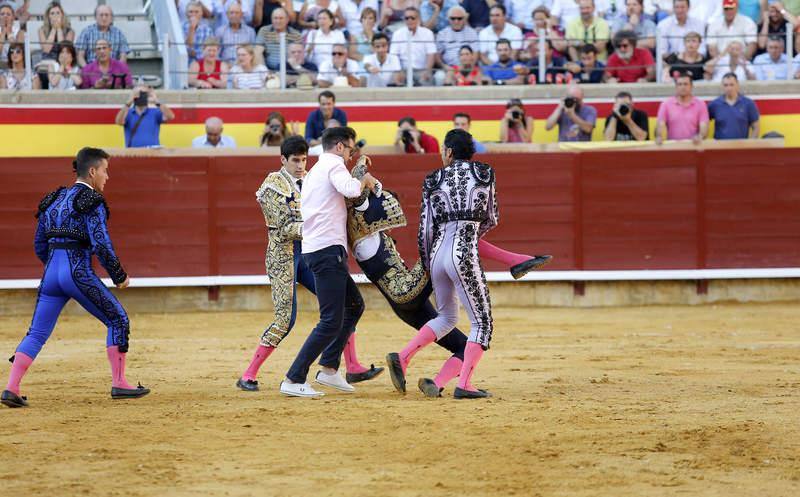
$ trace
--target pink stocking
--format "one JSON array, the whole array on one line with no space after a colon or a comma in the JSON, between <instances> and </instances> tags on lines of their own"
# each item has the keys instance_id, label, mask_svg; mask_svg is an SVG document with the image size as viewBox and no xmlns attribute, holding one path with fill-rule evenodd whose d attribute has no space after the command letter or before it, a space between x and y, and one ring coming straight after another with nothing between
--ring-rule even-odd
<instances>
[{"instance_id":1,"label":"pink stocking","mask_svg":"<svg viewBox=\"0 0 800 497\"><path fill-rule=\"evenodd\" d=\"M459 375L462 368L463 361L455 356L452 356L444 363L440 371L434 379L436 386L443 389L451 380Z\"/></svg>"},{"instance_id":2,"label":"pink stocking","mask_svg":"<svg viewBox=\"0 0 800 497\"><path fill-rule=\"evenodd\" d=\"M519 254L504 250L480 238L478 245L479 257L494 260L502 263L509 267L526 261L534 257L529 255Z\"/></svg>"},{"instance_id":3,"label":"pink stocking","mask_svg":"<svg viewBox=\"0 0 800 497\"><path fill-rule=\"evenodd\" d=\"M436 336L433 330L428 325L424 325L418 332L417 334L399 354L402 367L404 373L414 355L423 348L436 340Z\"/></svg>"},{"instance_id":4,"label":"pink stocking","mask_svg":"<svg viewBox=\"0 0 800 497\"><path fill-rule=\"evenodd\" d=\"M12 365L8 382L6 389L18 395L20 392L20 384L23 377L26 373L29 367L33 363L33 358L21 352L16 352L13 364Z\"/></svg>"},{"instance_id":5,"label":"pink stocking","mask_svg":"<svg viewBox=\"0 0 800 497\"><path fill-rule=\"evenodd\" d=\"M264 362L271 354L275 349L275 347L268 347L263 345L259 345L256 350L249 366L242 376L243 380L249 380L253 381L256 379L259 369Z\"/></svg>"},{"instance_id":6,"label":"pink stocking","mask_svg":"<svg viewBox=\"0 0 800 497\"><path fill-rule=\"evenodd\" d=\"M109 346L107 349L107 354L112 372L112 386L117 388L130 389L134 389L127 381L125 377L125 372L126 354L119 351L119 346Z\"/></svg>"},{"instance_id":7,"label":"pink stocking","mask_svg":"<svg viewBox=\"0 0 800 497\"><path fill-rule=\"evenodd\" d=\"M471 385L470 381L476 367L484 352L483 348L480 344L473 342L468 342L465 348L464 359L458 384L459 388L472 391L476 391L478 389Z\"/></svg>"},{"instance_id":8,"label":"pink stocking","mask_svg":"<svg viewBox=\"0 0 800 497\"><path fill-rule=\"evenodd\" d=\"M346 371L349 373L362 373L370 370L359 363L357 358L355 342L356 336L355 330L348 339L343 352L346 366Z\"/></svg>"}]
</instances>

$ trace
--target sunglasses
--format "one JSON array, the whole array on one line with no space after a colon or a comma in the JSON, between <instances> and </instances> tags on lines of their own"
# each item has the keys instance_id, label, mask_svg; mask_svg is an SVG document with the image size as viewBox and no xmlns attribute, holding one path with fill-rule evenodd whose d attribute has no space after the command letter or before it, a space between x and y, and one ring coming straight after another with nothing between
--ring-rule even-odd
<instances>
[{"instance_id":1,"label":"sunglasses","mask_svg":"<svg viewBox=\"0 0 800 497\"><path fill-rule=\"evenodd\" d=\"M15 53L20 54L24 53L22 52L24 51L20 48L13 48L8 51L13 54Z\"/></svg>"},{"instance_id":2,"label":"sunglasses","mask_svg":"<svg viewBox=\"0 0 800 497\"><path fill-rule=\"evenodd\" d=\"M336 51L338 52L332 52L332 55L337 56L343 56L347 54L344 52Z\"/></svg>"},{"instance_id":3,"label":"sunglasses","mask_svg":"<svg viewBox=\"0 0 800 497\"><path fill-rule=\"evenodd\" d=\"M404 20L408 21L409 20L415 20L418 18L414 16L407 16L403 18L405 19Z\"/></svg>"},{"instance_id":4,"label":"sunglasses","mask_svg":"<svg viewBox=\"0 0 800 497\"><path fill-rule=\"evenodd\" d=\"M630 44L626 43L622 43L616 46L619 48L627 48L631 46Z\"/></svg>"},{"instance_id":5,"label":"sunglasses","mask_svg":"<svg viewBox=\"0 0 800 497\"><path fill-rule=\"evenodd\" d=\"M464 17L457 17L453 16L455 17L449 17L449 20L452 21L460 21L464 20Z\"/></svg>"}]
</instances>

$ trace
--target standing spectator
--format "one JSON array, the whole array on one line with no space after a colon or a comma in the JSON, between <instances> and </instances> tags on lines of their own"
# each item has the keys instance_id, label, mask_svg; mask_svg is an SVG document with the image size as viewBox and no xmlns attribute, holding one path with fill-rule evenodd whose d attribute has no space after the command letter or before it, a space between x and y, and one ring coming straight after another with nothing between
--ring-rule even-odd
<instances>
[{"instance_id":1,"label":"standing spectator","mask_svg":"<svg viewBox=\"0 0 800 497\"><path fill-rule=\"evenodd\" d=\"M547 8L543 6L539 6L532 12L533 26L533 30L524 35L523 48L519 55L520 59L524 61L527 58L539 57L531 48L533 41L537 39L539 35L539 30L545 30L545 37L550 43L554 51L554 57L564 57L568 53L567 46L567 42L564 38L564 32L559 26L555 25L552 17L551 17Z\"/></svg>"},{"instance_id":2,"label":"standing spectator","mask_svg":"<svg viewBox=\"0 0 800 497\"><path fill-rule=\"evenodd\" d=\"M287 81L287 86L303 86L303 79L305 79L307 84L312 85L316 83L316 75L318 68L315 64L305 59L305 49L301 43L293 43L288 45L287 69L286 67Z\"/></svg>"},{"instance_id":3,"label":"standing spectator","mask_svg":"<svg viewBox=\"0 0 800 497\"><path fill-rule=\"evenodd\" d=\"M606 69L606 83L627 83L655 81L655 62L649 50L637 47L636 34L632 31L620 31L614 35L615 52L609 57Z\"/></svg>"},{"instance_id":4,"label":"standing spectator","mask_svg":"<svg viewBox=\"0 0 800 497\"><path fill-rule=\"evenodd\" d=\"M74 46L71 42L65 41L57 45L58 57L58 66L56 70L49 74L49 90L74 90L80 87L82 83L81 71L77 63L77 53Z\"/></svg>"},{"instance_id":5,"label":"standing spectator","mask_svg":"<svg viewBox=\"0 0 800 497\"><path fill-rule=\"evenodd\" d=\"M414 118L410 117L404 117L399 120L394 144L396 153L400 154L405 153L415 153L419 154L430 153L440 153L439 144L436 138L417 128L417 124Z\"/></svg>"},{"instance_id":6,"label":"standing spectator","mask_svg":"<svg viewBox=\"0 0 800 497\"><path fill-rule=\"evenodd\" d=\"M558 105L547 119L545 128L548 132L557 125L559 130L558 142L591 141L597 118L597 110L592 106L583 104L583 91L578 85L570 85L567 90L567 95Z\"/></svg>"},{"instance_id":7,"label":"standing spectator","mask_svg":"<svg viewBox=\"0 0 800 497\"><path fill-rule=\"evenodd\" d=\"M789 75L789 71L787 67L787 56L785 52L785 43L783 38L778 36L773 36L769 38L767 46L767 53L756 56L753 62L755 75L755 79L762 81L783 80L791 79Z\"/></svg>"},{"instance_id":8,"label":"standing spectator","mask_svg":"<svg viewBox=\"0 0 800 497\"><path fill-rule=\"evenodd\" d=\"M364 58L372 54L372 40L376 33L377 15L377 11L369 7L362 9L359 27L359 32L356 34L350 33L350 46L349 48L350 58L363 62Z\"/></svg>"},{"instance_id":9,"label":"standing spectator","mask_svg":"<svg viewBox=\"0 0 800 497\"><path fill-rule=\"evenodd\" d=\"M263 64L255 65L255 53L252 45L241 45L236 48L236 57L237 63L230 71L230 76L232 83L234 89L245 89L258 90L264 88L268 79L274 77Z\"/></svg>"},{"instance_id":10,"label":"standing spectator","mask_svg":"<svg viewBox=\"0 0 800 497\"><path fill-rule=\"evenodd\" d=\"M526 69L525 65L512 59L512 53L511 44L509 40L502 38L496 42L497 62L483 67L484 74L491 79L493 83L498 84L516 85L523 84L525 80L524 76L530 72Z\"/></svg>"},{"instance_id":11,"label":"standing spectator","mask_svg":"<svg viewBox=\"0 0 800 497\"><path fill-rule=\"evenodd\" d=\"M675 96L669 98L660 104L658 111L655 135L656 144L662 144L665 133L668 140L683 140L690 139L697 145L707 136L709 120L708 110L705 104L692 94L693 88L693 80L687 73L674 78L676 91Z\"/></svg>"},{"instance_id":12,"label":"standing spectator","mask_svg":"<svg viewBox=\"0 0 800 497\"><path fill-rule=\"evenodd\" d=\"M478 50L478 33L471 27L467 23L467 11L462 7L457 5L448 9L448 14L449 26L443 29L436 34L436 43L437 47L436 64L442 67L449 67L459 65L459 51L463 45L468 45L472 48L473 52Z\"/></svg>"},{"instance_id":13,"label":"standing spectator","mask_svg":"<svg viewBox=\"0 0 800 497\"><path fill-rule=\"evenodd\" d=\"M335 119L343 126L347 126L347 117L345 112L335 107L335 96L333 92L326 90L319 93L318 99L319 105L319 109L312 111L307 118L305 130L305 138L311 147L320 143L320 138L326 127L326 122L330 119Z\"/></svg>"},{"instance_id":14,"label":"standing spectator","mask_svg":"<svg viewBox=\"0 0 800 497\"><path fill-rule=\"evenodd\" d=\"M605 141L644 141L649 140L649 125L647 113L634 107L632 94L623 90L616 95L612 113L606 118L604 134Z\"/></svg>"},{"instance_id":15,"label":"standing spectator","mask_svg":"<svg viewBox=\"0 0 800 497\"><path fill-rule=\"evenodd\" d=\"M203 58L192 62L189 67L189 71L188 80L189 86L201 89L226 89L227 85L229 68L228 64L218 59L219 51L219 39L212 37L205 40L203 47Z\"/></svg>"},{"instance_id":16,"label":"standing spectator","mask_svg":"<svg viewBox=\"0 0 800 497\"><path fill-rule=\"evenodd\" d=\"M490 25L483 29L479 32L480 50L480 60L483 64L488 65L497 62L498 58L496 50L496 44L499 39L503 38L510 41L512 50L511 58L516 59L518 55L518 51L522 48L523 36L522 31L516 26L506 21L506 8L501 4L495 4L490 10Z\"/></svg>"},{"instance_id":17,"label":"standing spectator","mask_svg":"<svg viewBox=\"0 0 800 497\"><path fill-rule=\"evenodd\" d=\"M96 40L93 52L95 55L95 60L84 66L81 73L82 80L81 89L110 89L133 88L133 83L132 76L128 66L125 62L111 58L111 47L108 41L102 37Z\"/></svg>"},{"instance_id":18,"label":"standing spectator","mask_svg":"<svg viewBox=\"0 0 800 497\"><path fill-rule=\"evenodd\" d=\"M436 33L444 29L448 26L448 13L451 8L459 5L459 0L423 0L420 6L420 13L423 26Z\"/></svg>"},{"instance_id":19,"label":"standing spectator","mask_svg":"<svg viewBox=\"0 0 800 497\"><path fill-rule=\"evenodd\" d=\"M74 42L76 34L70 25L70 21L66 16L60 3L56 2L51 2L45 10L43 24L38 31L38 36L42 55L42 59L46 59L57 60L59 55L58 48L62 42ZM77 58L75 62L77 66Z\"/></svg>"},{"instance_id":20,"label":"standing spectator","mask_svg":"<svg viewBox=\"0 0 800 497\"><path fill-rule=\"evenodd\" d=\"M385 87L390 85L395 86L399 84L402 79L402 68L399 58L394 54L389 53L389 39L384 33L378 33L373 36L372 40L373 54L366 56L363 61L364 69L366 73L367 87Z\"/></svg>"},{"instance_id":21,"label":"standing spectator","mask_svg":"<svg viewBox=\"0 0 800 497\"><path fill-rule=\"evenodd\" d=\"M287 10L282 7L278 7L271 11L271 24L260 28L257 34L258 41L263 45L263 58L267 67L271 70L275 71L279 70L280 62L280 33L286 33L286 39L287 49L291 44L302 43L302 37L299 31L289 26L289 15Z\"/></svg>"},{"instance_id":22,"label":"standing spectator","mask_svg":"<svg viewBox=\"0 0 800 497\"><path fill-rule=\"evenodd\" d=\"M7 70L0 74L0 90L37 90L41 89L41 82L39 78L32 75L26 68L26 62L24 54L24 45L21 43L12 43L8 50L7 61Z\"/></svg>"},{"instance_id":23,"label":"standing spectator","mask_svg":"<svg viewBox=\"0 0 800 497\"><path fill-rule=\"evenodd\" d=\"M509 22L524 30L534 30L534 19L532 14L536 9L543 8L547 9L552 2L549 0L509 0L505 3L508 5L508 18Z\"/></svg>"},{"instance_id":24,"label":"standing spectator","mask_svg":"<svg viewBox=\"0 0 800 497\"><path fill-rule=\"evenodd\" d=\"M598 58L604 62L607 58L607 45L610 39L610 29L608 23L603 19L595 15L595 5L594 0L578 0L580 12L580 16L569 23L566 28L566 37L570 46L569 51L571 60L577 60L578 56L577 49L585 44L592 44L597 48Z\"/></svg>"},{"instance_id":25,"label":"standing spectator","mask_svg":"<svg viewBox=\"0 0 800 497\"><path fill-rule=\"evenodd\" d=\"M490 8L498 3L493 0L462 0L460 5L464 8L468 15L469 25L476 30L481 30L490 24Z\"/></svg>"},{"instance_id":26,"label":"standing spectator","mask_svg":"<svg viewBox=\"0 0 800 497\"><path fill-rule=\"evenodd\" d=\"M326 88L332 86L343 86L358 87L362 86L360 75L360 67L357 61L348 58L347 48L342 44L337 44L333 46L331 60L324 60L320 66L317 80L320 88Z\"/></svg>"},{"instance_id":27,"label":"standing spectator","mask_svg":"<svg viewBox=\"0 0 800 497\"><path fill-rule=\"evenodd\" d=\"M407 70L409 63L414 71L414 83L420 85L429 85L432 81L432 72L437 51L433 33L427 28L420 26L420 17L419 10L414 7L409 7L404 10L404 18L405 26L394 32L391 42L390 53L397 55L400 59L403 70ZM410 53L407 44L411 41ZM405 73L402 79L405 83Z\"/></svg>"},{"instance_id":28,"label":"standing spectator","mask_svg":"<svg viewBox=\"0 0 800 497\"><path fill-rule=\"evenodd\" d=\"M111 47L111 58L123 62L127 62L127 56L130 51L126 37L122 31L112 25L113 21L113 12L110 6L106 5L98 5L95 10L95 19L96 23L89 26L82 30L78 37L76 44L76 48L78 51L78 63L82 67L89 63L94 61L96 57L94 50L97 40L102 38L108 41Z\"/></svg>"},{"instance_id":29,"label":"standing spectator","mask_svg":"<svg viewBox=\"0 0 800 497\"><path fill-rule=\"evenodd\" d=\"M524 105L520 99L511 99L506 106L506 111L500 124L500 141L503 143L531 143L534 130L534 118L526 115Z\"/></svg>"},{"instance_id":30,"label":"standing spectator","mask_svg":"<svg viewBox=\"0 0 800 497\"><path fill-rule=\"evenodd\" d=\"M688 73L694 80L700 80L704 79L706 72L706 65L710 58L699 51L702 44L700 34L694 32L690 32L685 35L683 43L684 50L679 54L673 53L664 58L666 65L662 79L666 82L671 82L673 78L680 74Z\"/></svg>"},{"instance_id":31,"label":"standing spectator","mask_svg":"<svg viewBox=\"0 0 800 497\"><path fill-rule=\"evenodd\" d=\"M24 43L25 32L21 27L20 23L16 20L14 8L8 4L0 4L0 60L7 59L9 52L9 47L15 43Z\"/></svg>"},{"instance_id":32,"label":"standing spectator","mask_svg":"<svg viewBox=\"0 0 800 497\"><path fill-rule=\"evenodd\" d=\"M364 16L364 12L369 9L372 15L372 31L377 25L377 13L379 9L379 4L378 0L338 0L339 5L343 16L345 20L345 28L349 35L358 39L363 32ZM367 43L371 42L371 33Z\"/></svg>"},{"instance_id":33,"label":"standing spectator","mask_svg":"<svg viewBox=\"0 0 800 497\"><path fill-rule=\"evenodd\" d=\"M737 0L723 0L723 17L710 23L708 27L707 38L708 49L710 57L716 57L725 53L727 47L730 43L738 41L745 47L744 55L749 60L754 56L757 46L757 28L755 23L749 18L737 12L738 4Z\"/></svg>"},{"instance_id":34,"label":"standing spectator","mask_svg":"<svg viewBox=\"0 0 800 497\"><path fill-rule=\"evenodd\" d=\"M798 18L793 15L785 9L780 1L770 2L768 8L764 11L762 20L758 27L759 31L758 42L758 53L763 53L766 51L768 39L772 36L776 36L785 37L787 31L792 29L798 22Z\"/></svg>"},{"instance_id":35,"label":"standing spectator","mask_svg":"<svg viewBox=\"0 0 800 497\"><path fill-rule=\"evenodd\" d=\"M471 126L471 119L470 115L462 112L460 112L453 115L453 129L461 129L469 133ZM473 136L472 138L476 153L486 153L487 149L485 145L479 141Z\"/></svg>"},{"instance_id":36,"label":"standing spectator","mask_svg":"<svg viewBox=\"0 0 800 497\"><path fill-rule=\"evenodd\" d=\"M565 68L573 74L573 81L580 83L602 83L605 76L605 65L601 62L597 60L597 48L592 44L586 44L580 48L580 63L571 62L566 64Z\"/></svg>"},{"instance_id":37,"label":"standing spectator","mask_svg":"<svg viewBox=\"0 0 800 497\"><path fill-rule=\"evenodd\" d=\"M690 0L673 0L673 14L659 23L657 27L659 35L664 39L664 53L669 54L680 54L685 50L684 41L687 34L692 33L696 33L702 36L706 30L706 23L702 20L694 18L689 16L690 8ZM700 50L703 54L706 50L706 46L701 46Z\"/></svg>"},{"instance_id":38,"label":"standing spectator","mask_svg":"<svg viewBox=\"0 0 800 497\"><path fill-rule=\"evenodd\" d=\"M651 51L655 50L656 44L655 38L657 30L656 25L650 20L645 18L644 13L644 0L626 0L626 14L616 18L611 27L612 32L633 31L638 47Z\"/></svg>"},{"instance_id":39,"label":"standing spectator","mask_svg":"<svg viewBox=\"0 0 800 497\"><path fill-rule=\"evenodd\" d=\"M553 0L551 10L551 14L553 17L561 27L566 29L568 25L575 20L580 18L580 11L579 2L576 0Z\"/></svg>"},{"instance_id":40,"label":"standing spectator","mask_svg":"<svg viewBox=\"0 0 800 497\"><path fill-rule=\"evenodd\" d=\"M191 1L186 8L187 19L183 24L183 32L190 65L198 60L203 51L204 42L213 36L213 30L209 25L203 22L203 9L199 1Z\"/></svg>"},{"instance_id":41,"label":"standing spectator","mask_svg":"<svg viewBox=\"0 0 800 497\"><path fill-rule=\"evenodd\" d=\"M709 61L706 66L706 73L711 75L710 80L721 82L724 75L730 72L736 73L737 77L743 80L755 80L755 74L752 65L745 56L743 44L737 40L728 44L725 54Z\"/></svg>"},{"instance_id":42,"label":"standing spectator","mask_svg":"<svg viewBox=\"0 0 800 497\"><path fill-rule=\"evenodd\" d=\"M463 45L459 52L459 64L448 69L444 84L448 86L454 85L457 86L472 86L482 84L487 84L491 81L484 76L477 63L477 56L469 45Z\"/></svg>"},{"instance_id":43,"label":"standing spectator","mask_svg":"<svg viewBox=\"0 0 800 497\"><path fill-rule=\"evenodd\" d=\"M161 124L174 119L174 112L165 104L160 103L155 93L151 88L140 86L134 89L130 98L117 114L115 120L116 124L124 127L125 148L154 147L160 146L159 136Z\"/></svg>"},{"instance_id":44,"label":"standing spectator","mask_svg":"<svg viewBox=\"0 0 800 497\"><path fill-rule=\"evenodd\" d=\"M275 9L283 9L287 17L287 25L296 21L296 13L293 0L255 0L253 19L253 26L258 34L261 29L275 23L272 16ZM301 3L303 0L296 0Z\"/></svg>"},{"instance_id":45,"label":"standing spectator","mask_svg":"<svg viewBox=\"0 0 800 497\"><path fill-rule=\"evenodd\" d=\"M731 139L737 139L758 138L760 133L760 115L755 102L740 93L738 79L734 73L727 73L722 80L723 94L708 104L709 118L714 120L715 124L714 139L720 140Z\"/></svg>"},{"instance_id":46,"label":"standing spectator","mask_svg":"<svg viewBox=\"0 0 800 497\"><path fill-rule=\"evenodd\" d=\"M254 29L243 22L243 16L242 5L235 1L233 1L227 5L227 24L219 28L216 33L216 37L221 40L222 46L221 60L232 64L237 58L237 47L240 45L253 45L256 39L256 35Z\"/></svg>"},{"instance_id":47,"label":"standing spectator","mask_svg":"<svg viewBox=\"0 0 800 497\"><path fill-rule=\"evenodd\" d=\"M307 39L307 53L310 60L319 67L321 68L323 62L332 60L332 51L335 44L345 45L346 41L343 33L339 30L334 28L334 23L335 19L333 13L327 9L321 9L317 15L317 25L320 27L310 32Z\"/></svg>"},{"instance_id":48,"label":"standing spectator","mask_svg":"<svg viewBox=\"0 0 800 497\"><path fill-rule=\"evenodd\" d=\"M259 141L261 147L274 146L280 147L285 140L291 136L299 134L297 131L297 123L292 122L292 131L288 127L284 116L279 112L271 112L265 121L265 126Z\"/></svg>"},{"instance_id":49,"label":"standing spectator","mask_svg":"<svg viewBox=\"0 0 800 497\"><path fill-rule=\"evenodd\" d=\"M236 148L236 143L233 137L223 135L224 123L219 117L209 117L205 122L205 134L197 137L192 140L192 148Z\"/></svg>"}]
</instances>

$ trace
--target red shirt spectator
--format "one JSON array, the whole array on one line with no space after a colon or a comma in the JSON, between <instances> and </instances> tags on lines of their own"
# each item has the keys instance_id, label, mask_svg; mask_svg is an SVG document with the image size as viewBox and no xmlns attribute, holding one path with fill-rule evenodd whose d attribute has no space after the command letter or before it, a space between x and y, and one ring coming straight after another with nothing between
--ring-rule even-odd
<instances>
[{"instance_id":1,"label":"red shirt spectator","mask_svg":"<svg viewBox=\"0 0 800 497\"><path fill-rule=\"evenodd\" d=\"M420 130L419 143L425 153L440 153L439 145L438 140L434 137L425 133L425 132ZM406 153L416 153L415 147L411 143L405 146Z\"/></svg>"},{"instance_id":2,"label":"red shirt spectator","mask_svg":"<svg viewBox=\"0 0 800 497\"><path fill-rule=\"evenodd\" d=\"M411 117L404 117L399 120L397 132L395 139L395 149L397 153L439 153L439 144L436 138L418 129L415 119Z\"/></svg>"},{"instance_id":3,"label":"red shirt spectator","mask_svg":"<svg viewBox=\"0 0 800 497\"><path fill-rule=\"evenodd\" d=\"M616 78L618 82L625 83L632 83L648 77L648 68L652 68L655 64L653 57L648 49L640 48L634 48L633 53L630 59L626 61L616 52L609 57L607 62L606 73L608 78Z\"/></svg>"}]
</instances>

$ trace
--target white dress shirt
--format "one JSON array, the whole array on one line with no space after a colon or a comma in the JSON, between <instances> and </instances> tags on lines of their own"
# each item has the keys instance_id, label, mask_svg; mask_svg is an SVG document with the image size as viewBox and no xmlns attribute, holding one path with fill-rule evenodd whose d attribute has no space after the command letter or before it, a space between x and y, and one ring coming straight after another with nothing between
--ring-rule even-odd
<instances>
[{"instance_id":1,"label":"white dress shirt","mask_svg":"<svg viewBox=\"0 0 800 497\"><path fill-rule=\"evenodd\" d=\"M432 31L422 26L418 27L412 36L408 27L404 26L393 33L390 46L390 53L398 56L404 69L407 68L409 57L407 40L411 39L410 56L412 64L412 68L416 70L422 70L427 68L427 56L437 53L434 35Z\"/></svg>"},{"instance_id":2,"label":"white dress shirt","mask_svg":"<svg viewBox=\"0 0 800 497\"><path fill-rule=\"evenodd\" d=\"M236 144L235 140L231 137L225 135L221 136L220 140L216 146L208 142L207 135L203 135L193 139L192 144L192 148L236 148Z\"/></svg>"},{"instance_id":3,"label":"white dress shirt","mask_svg":"<svg viewBox=\"0 0 800 497\"><path fill-rule=\"evenodd\" d=\"M499 36L495 33L494 28L490 25L483 29L479 33L480 51L488 56L492 64L498 61L498 56L496 50L496 42L501 38L508 39L511 43L511 47L515 50L521 50L523 45L523 35L521 29L507 21L504 28Z\"/></svg>"},{"instance_id":4,"label":"white dress shirt","mask_svg":"<svg viewBox=\"0 0 800 497\"><path fill-rule=\"evenodd\" d=\"M358 4L353 0L339 0L339 5L346 22L346 28L350 35L357 36L363 33L363 27L360 20L363 10L368 7L373 9L380 15L380 9L377 0L361 0Z\"/></svg>"},{"instance_id":5,"label":"white dress shirt","mask_svg":"<svg viewBox=\"0 0 800 497\"><path fill-rule=\"evenodd\" d=\"M351 176L340 156L325 152L307 174L304 179L301 197L301 212L303 223L302 253L312 253L331 246L339 245L347 249L347 211L344 197L355 198L361 194L361 182Z\"/></svg>"},{"instance_id":6,"label":"white dress shirt","mask_svg":"<svg viewBox=\"0 0 800 497\"><path fill-rule=\"evenodd\" d=\"M732 41L740 41L746 50L748 43L755 43L757 40L757 26L749 17L739 14L737 14L732 23L728 25L723 17L709 24L707 32L707 45L715 45L721 54Z\"/></svg>"},{"instance_id":7,"label":"white dress shirt","mask_svg":"<svg viewBox=\"0 0 800 497\"><path fill-rule=\"evenodd\" d=\"M399 58L395 55L390 53L383 64L380 63L376 54L372 54L365 56L363 61L364 69L364 74L366 77L368 87L385 87L392 82L393 75L397 72L402 71L402 67ZM380 72L376 74L369 73L366 69L367 64L379 68Z\"/></svg>"},{"instance_id":8,"label":"white dress shirt","mask_svg":"<svg viewBox=\"0 0 800 497\"><path fill-rule=\"evenodd\" d=\"M684 36L691 32L695 32L701 36L701 43L699 51L706 54L705 37L706 26L704 21L688 16L685 23L681 26L674 14L662 20L657 26L658 34L663 37L663 53L668 54L676 53L679 54L683 52L685 48L684 41Z\"/></svg>"}]
</instances>

